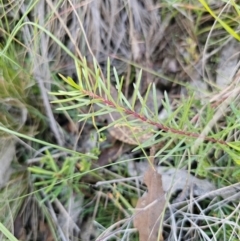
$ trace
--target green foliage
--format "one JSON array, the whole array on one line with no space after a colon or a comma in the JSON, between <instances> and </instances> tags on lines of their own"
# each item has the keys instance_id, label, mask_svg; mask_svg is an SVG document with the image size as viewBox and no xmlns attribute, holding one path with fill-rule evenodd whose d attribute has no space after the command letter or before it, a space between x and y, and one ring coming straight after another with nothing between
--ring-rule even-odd
<instances>
[{"instance_id":1,"label":"green foliage","mask_svg":"<svg viewBox=\"0 0 240 241\"><path fill-rule=\"evenodd\" d=\"M57 110L66 110L89 106L89 110L94 110L90 107L94 104L100 107L95 111L89 111L85 113L79 114L79 121L85 121L89 119L93 120L97 116L104 115L116 112L120 114L121 118L115 120L107 126L98 130L100 133L107 128L117 125L129 126L135 127L139 121L143 125L148 125L152 127L149 130L155 135L144 143L140 141L138 145L146 147L151 146L167 139L169 140L168 150L162 148L157 154L157 156L164 152L166 157L175 155L175 149L179 155L189 149L191 142L200 137L201 130L213 119L215 111L210 104L205 105L201 105L198 99L194 99L193 95L183 102L173 111L167 93L165 93L165 99L162 103L168 114L167 118L161 123L158 120L158 116L155 99L155 113L150 112L146 104L146 99L151 91L156 98L154 85L148 89L146 96L142 99L139 89L140 84L139 79L134 87L133 97L131 103L123 94L121 90L121 85L116 77L116 86L117 94L116 98L112 98L113 90L109 83L105 83L103 79L99 75L99 69L95 65L95 74L88 70L81 68L77 73L84 73L88 72L95 80L94 86L89 85L84 89L85 83L88 83L85 73L85 78L79 77L79 82L75 83L70 77L66 78L61 76L65 82L72 86L74 90L68 91L62 91L51 93L56 96L69 96L69 98L54 101L52 103L65 104ZM215 132L211 131L211 135L202 138L201 150L205 153L199 153L197 158L200 166L197 172L205 176L208 175L203 171L210 165L207 160L207 156L211 151L213 147L217 150L222 150L222 147L238 164L237 155L229 147L236 149L236 144L222 141L228 132L227 130ZM197 115L198 108L202 109L198 125L191 120ZM226 123L230 130L238 127L233 122L235 118L227 119L230 123ZM134 108L137 101L141 102L142 108L139 114ZM78 103L74 105L69 105L69 101L74 100ZM175 145L177 139L182 140L179 144ZM153 127L158 127L160 131L155 131ZM129 115L133 117L132 119L127 118ZM184 147L180 148L181 144ZM138 147L133 150L138 150Z\"/></svg>"},{"instance_id":2,"label":"green foliage","mask_svg":"<svg viewBox=\"0 0 240 241\"><path fill-rule=\"evenodd\" d=\"M239 41L240 41L240 37L238 33L228 24L226 20L221 20L221 18L215 14L213 10L210 8L205 0L199 0L200 2L211 15L211 16L215 18L215 20L219 22L224 29L233 37ZM238 17L240 16L240 12L239 7L235 2L234 0L231 0L230 3L234 8L236 11L238 15Z\"/></svg>"},{"instance_id":3,"label":"green foliage","mask_svg":"<svg viewBox=\"0 0 240 241\"><path fill-rule=\"evenodd\" d=\"M48 151L47 151L45 156L41 160L41 167L37 166L30 167L27 169L31 172L31 176L33 180L36 190L42 190L45 195L45 199L41 200L44 202L47 199L52 201L57 198L61 198L61 194L65 196L65 198L71 194L74 191L78 193L80 192L79 184L82 177L81 173L88 173L91 167L91 163L90 158L83 158L79 159L79 156L65 157L61 160L57 162L51 155ZM73 174L76 172L81 175L75 175L73 179Z\"/></svg>"}]
</instances>

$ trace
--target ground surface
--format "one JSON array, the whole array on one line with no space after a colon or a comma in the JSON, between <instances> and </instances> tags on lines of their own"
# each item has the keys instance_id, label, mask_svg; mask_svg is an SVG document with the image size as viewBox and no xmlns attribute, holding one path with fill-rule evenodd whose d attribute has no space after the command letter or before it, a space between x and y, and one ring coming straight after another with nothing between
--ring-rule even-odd
<instances>
[{"instance_id":1,"label":"ground surface","mask_svg":"<svg viewBox=\"0 0 240 241\"><path fill-rule=\"evenodd\" d=\"M0 218L1 240L9 239L46 241L55 240L170 240L240 240L239 214L239 91L239 54L240 48L238 31L239 7L234 1L227 3L223 1L143 1L139 0L129 1L34 1L23 1L1 2L0 38L1 42L0 79L0 169L1 203Z\"/></svg>"}]
</instances>

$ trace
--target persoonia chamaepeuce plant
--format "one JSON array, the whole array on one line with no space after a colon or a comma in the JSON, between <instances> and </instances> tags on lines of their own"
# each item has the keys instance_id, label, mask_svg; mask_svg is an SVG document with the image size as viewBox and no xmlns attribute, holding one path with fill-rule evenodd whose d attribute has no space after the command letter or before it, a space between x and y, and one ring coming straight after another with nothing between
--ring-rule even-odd
<instances>
[{"instance_id":1,"label":"persoonia chamaepeuce plant","mask_svg":"<svg viewBox=\"0 0 240 241\"><path fill-rule=\"evenodd\" d=\"M49 93L60 98L51 102L61 105L58 110L67 111L73 109L77 109L79 121L83 122L91 120L99 135L99 141L101 141L102 132L106 130L110 131L115 130L115 134L124 136L124 138L116 138L136 146L133 151L141 150L151 166L155 157L159 157L160 163L171 165L178 169L187 167L198 176L211 179L215 182L221 182L221 187L226 187L231 183L236 183L239 179L239 168L234 167L240 165L239 156L240 146L238 142L230 142L228 138L229 134L232 130L238 129L239 125L233 118L227 118L225 124L228 128L220 128L216 131L209 132L208 136L202 134L202 131L214 116L214 106L210 103L204 106L193 95L188 97L183 101L173 110L170 104L167 93L161 103L168 114L164 120L159 118L156 87L153 83L149 85L144 96L140 92L141 73L133 87L133 94L129 100L123 93L123 78L119 79L118 75L114 67L112 76L110 72L110 63L107 64L108 68L106 80L102 75L101 71L96 62L93 63L94 70L88 68L86 61L83 61L80 68L76 62L78 81L75 81L69 77L60 76L67 84L67 91L63 90ZM209 167L215 167L214 159L220 164L224 158L224 169L228 164L235 168L227 178L225 172L218 169L217 173L211 172ZM197 125L192 120L196 113L196 107L203 109L202 116L199 117L200 121ZM108 122L106 126L98 125L98 118L104 115ZM148 107L148 96L153 95L153 108ZM197 170L192 170L190 166L192 161L198 161ZM155 189L151 186L147 185L149 194L151 189L156 193ZM198 140L198 148L194 147L195 140ZM164 201L162 214L166 210ZM150 148L150 156L145 150ZM168 163L170 157L173 164ZM121 165L117 162L112 165ZM110 80L113 75L115 80ZM149 172L153 177L156 172L152 174ZM154 148L155 152L151 152ZM140 102L140 109L138 105Z\"/></svg>"},{"instance_id":2,"label":"persoonia chamaepeuce plant","mask_svg":"<svg viewBox=\"0 0 240 241\"><path fill-rule=\"evenodd\" d=\"M74 90L66 91L60 90L57 92L51 92L50 94L56 96L63 96L66 97L51 102L57 103L61 106L58 110L85 109L81 114L79 110L79 121L84 121L91 119L99 134L103 131L109 128L116 128L120 130L118 134L127 134L137 147L133 151L140 149L144 152L144 148L150 147L158 144L164 140L165 146L156 153L156 157L161 155L171 145L172 141L180 140L184 142L184 148L189 150L193 154L198 155L197 150L204 148L204 153L208 153L211 149L220 150L226 152L235 162L238 166L240 163L239 159L240 144L237 142L229 142L224 140L227 132L223 130L208 136L204 136L196 131L202 132L200 128L196 128L189 119L193 97L189 97L189 101L185 101L186 104L180 105L176 110L172 111L169 103L167 94L165 94L165 100L161 101L168 114L165 120L159 120L158 115L158 109L156 87L154 84L149 85L145 95L143 97L139 89L141 78L141 73L134 86L134 90L130 101L126 98L122 91L123 81L123 77L120 80L114 67L113 69L115 88L111 82L110 65L108 60L108 65L107 78L103 79L100 69L95 61L93 65L94 71L88 68L86 61L84 61L80 68L76 62L78 78L78 83L69 77L59 76ZM111 120L106 127L97 128L95 118L103 115L111 115ZM202 146L195 150L191 149L193 141L200 138ZM154 108L150 110L147 104L147 100L149 95L153 95ZM136 112L136 102L140 102L141 108ZM237 124L232 123L231 130L237 128ZM71 101L75 101L75 105L66 105ZM213 117L209 115L205 123ZM202 156L203 163L206 156ZM198 159L201 163L201 158L199 155Z\"/></svg>"}]
</instances>

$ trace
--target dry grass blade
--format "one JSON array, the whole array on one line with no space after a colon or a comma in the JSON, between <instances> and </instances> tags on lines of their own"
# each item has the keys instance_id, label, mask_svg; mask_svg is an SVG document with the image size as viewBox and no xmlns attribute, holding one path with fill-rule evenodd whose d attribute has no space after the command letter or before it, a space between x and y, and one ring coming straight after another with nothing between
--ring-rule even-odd
<instances>
[{"instance_id":1,"label":"dry grass blade","mask_svg":"<svg viewBox=\"0 0 240 241\"><path fill-rule=\"evenodd\" d=\"M15 141L11 138L2 137L1 139L0 137L0 161L1 165L0 174L0 187L2 187L7 183L12 171L11 164L15 154Z\"/></svg>"},{"instance_id":2,"label":"dry grass blade","mask_svg":"<svg viewBox=\"0 0 240 241\"><path fill-rule=\"evenodd\" d=\"M136 209L139 210L136 214L134 218L134 226L138 229L140 237L140 241L159 241L163 239L161 232L159 232L160 228L160 221L165 205L164 191L162 185L162 179L160 174L152 167L150 165L144 176L144 182L148 188L148 193L143 195L138 201L137 204Z\"/></svg>"}]
</instances>

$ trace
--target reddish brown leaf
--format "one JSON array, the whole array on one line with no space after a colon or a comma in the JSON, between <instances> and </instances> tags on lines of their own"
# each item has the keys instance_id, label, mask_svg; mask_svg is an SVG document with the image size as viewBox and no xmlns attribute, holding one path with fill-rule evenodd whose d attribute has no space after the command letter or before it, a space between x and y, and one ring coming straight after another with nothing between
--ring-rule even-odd
<instances>
[{"instance_id":1,"label":"reddish brown leaf","mask_svg":"<svg viewBox=\"0 0 240 241\"><path fill-rule=\"evenodd\" d=\"M138 201L136 207L137 211L134 218L134 226L139 230L140 241L159 241L163 240L162 234L159 233L160 227L160 221L162 217L165 204L164 192L162 186L162 182L161 175L157 173L158 172L152 168L154 167L149 167L144 176L144 182L148 188L148 193L144 194Z\"/></svg>"}]
</instances>

